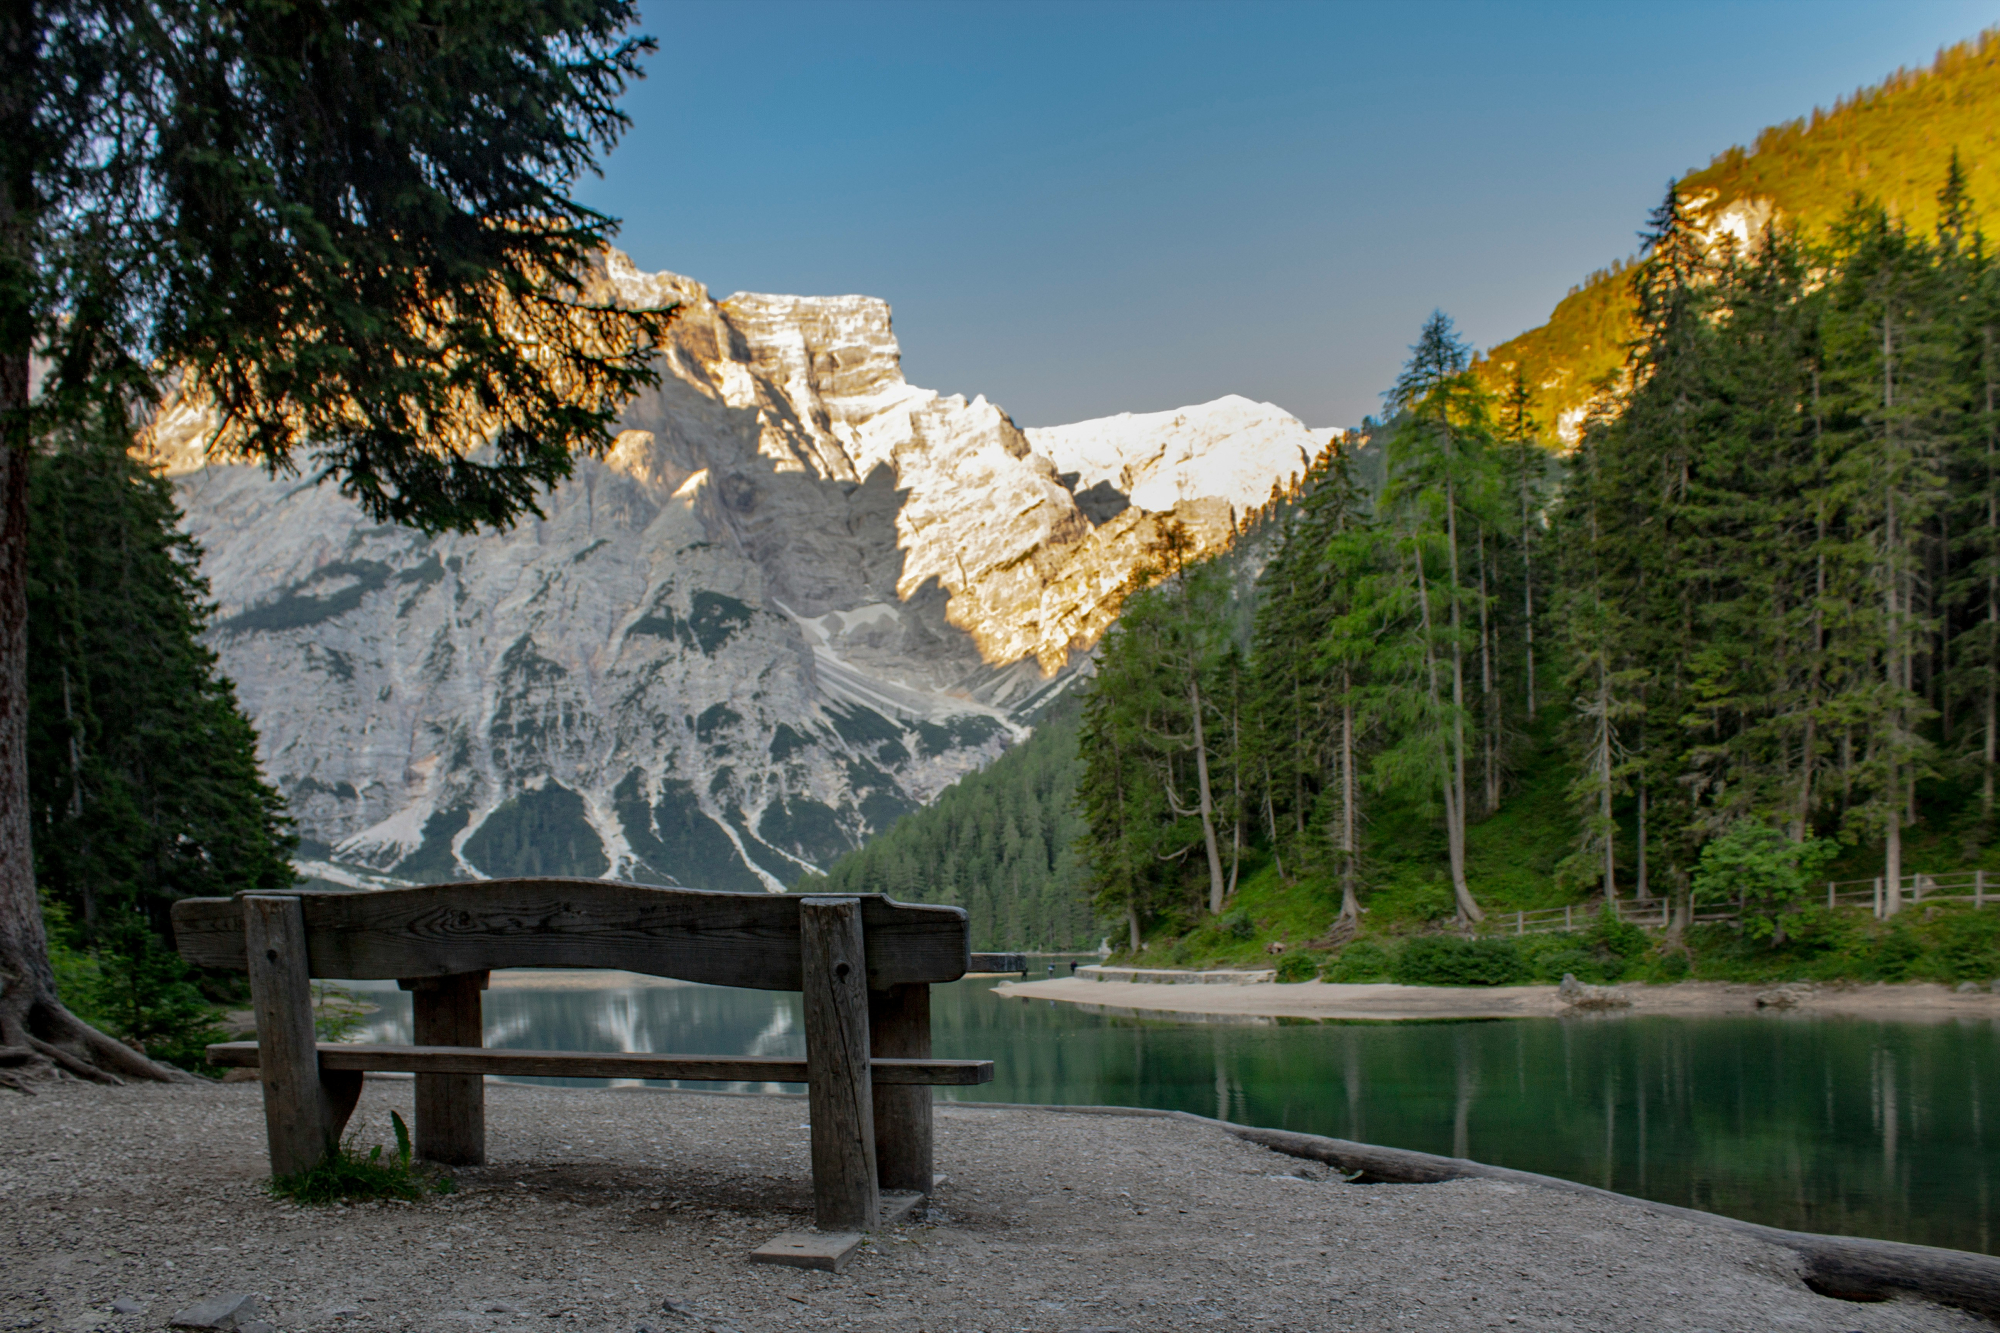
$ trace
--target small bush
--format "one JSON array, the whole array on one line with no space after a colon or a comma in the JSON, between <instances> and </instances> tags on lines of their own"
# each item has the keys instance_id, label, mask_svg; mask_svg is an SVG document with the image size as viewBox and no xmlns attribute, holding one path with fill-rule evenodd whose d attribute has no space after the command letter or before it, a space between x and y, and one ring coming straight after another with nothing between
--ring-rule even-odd
<instances>
[{"instance_id":1,"label":"small bush","mask_svg":"<svg viewBox=\"0 0 2000 1333\"><path fill-rule=\"evenodd\" d=\"M1996 966L1996 946L2000 946L2000 913L1954 912L1939 920L1932 929L1931 971L1946 982L1983 981L2000 973L2000 966Z\"/></svg>"},{"instance_id":2,"label":"small bush","mask_svg":"<svg viewBox=\"0 0 2000 1333\"><path fill-rule=\"evenodd\" d=\"M1323 973L1323 981L1351 984L1383 981L1388 978L1390 961L1387 951L1375 941L1365 939L1355 941L1344 948Z\"/></svg>"},{"instance_id":3,"label":"small bush","mask_svg":"<svg viewBox=\"0 0 2000 1333\"><path fill-rule=\"evenodd\" d=\"M413 1165L409 1130L400 1115L392 1110L391 1119L396 1141L396 1153L386 1158L379 1143L363 1153L355 1147L352 1134L346 1142L335 1146L320 1163L306 1171L273 1179L270 1188L275 1195L308 1205L385 1199L416 1200L429 1192L449 1193L456 1187L450 1176L438 1170Z\"/></svg>"},{"instance_id":4,"label":"small bush","mask_svg":"<svg viewBox=\"0 0 2000 1333\"><path fill-rule=\"evenodd\" d=\"M1454 936L1428 935L1412 939L1397 957L1391 974L1398 983L1413 985L1504 985L1522 978L1525 970L1521 951L1510 938L1468 939Z\"/></svg>"},{"instance_id":5,"label":"small bush","mask_svg":"<svg viewBox=\"0 0 2000 1333\"><path fill-rule=\"evenodd\" d=\"M1256 934L1256 927L1248 911L1239 907L1222 918L1219 928L1223 934L1238 941L1245 942L1253 939Z\"/></svg>"},{"instance_id":6,"label":"small bush","mask_svg":"<svg viewBox=\"0 0 2000 1333\"><path fill-rule=\"evenodd\" d=\"M1317 955L1301 952L1282 955L1277 964L1275 980L1279 983L1292 984L1311 981L1318 973L1321 961Z\"/></svg>"},{"instance_id":7,"label":"small bush","mask_svg":"<svg viewBox=\"0 0 2000 1333\"><path fill-rule=\"evenodd\" d=\"M1576 936L1569 934L1548 934L1537 937L1527 937L1527 942L1519 946L1524 960L1524 970L1535 982L1556 983L1566 974L1575 975L1579 980L1594 984L1608 984L1610 980L1603 959L1593 951L1578 947Z\"/></svg>"},{"instance_id":8,"label":"small bush","mask_svg":"<svg viewBox=\"0 0 2000 1333\"><path fill-rule=\"evenodd\" d=\"M1610 957L1628 961L1642 957L1652 949L1652 940L1642 927L1621 918L1607 905L1583 934L1591 947Z\"/></svg>"}]
</instances>

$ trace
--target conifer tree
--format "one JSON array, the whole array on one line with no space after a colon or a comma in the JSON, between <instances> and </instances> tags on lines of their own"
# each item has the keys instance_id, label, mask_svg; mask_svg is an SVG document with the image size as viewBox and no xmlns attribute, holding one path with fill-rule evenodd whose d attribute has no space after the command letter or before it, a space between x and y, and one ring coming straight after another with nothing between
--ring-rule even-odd
<instances>
[{"instance_id":1,"label":"conifer tree","mask_svg":"<svg viewBox=\"0 0 2000 1333\"><path fill-rule=\"evenodd\" d=\"M170 1078L174 1075L71 1015L56 992L34 880L27 750L28 479L34 455L58 430L98 422L126 433L160 393L159 368L173 368L187 398L216 408L218 452L292 473L298 453L378 520L465 531L532 511L536 490L569 475L575 449L603 449L622 401L656 377L649 355L668 315L607 306L587 285L615 224L568 194L626 123L615 100L651 43L625 35L636 9L628 0L445 0L419 7L239 6L187 0L25 2L0 10L0 974L0 1060L40 1071L57 1062L84 1076ZM32 356L48 369L30 398Z\"/></svg>"},{"instance_id":2,"label":"conifer tree","mask_svg":"<svg viewBox=\"0 0 2000 1333\"><path fill-rule=\"evenodd\" d=\"M177 898L279 890L293 883L291 837L282 799L259 775L253 731L200 637L209 617L194 542L180 531L169 484L131 459L121 439L85 436L35 460L31 484L29 720L29 768L38 889L75 931L65 943L93 961L94 993L81 997L124 1038L178 1063L203 1059L190 1040L210 1019L170 946L169 908Z\"/></svg>"},{"instance_id":3,"label":"conifer tree","mask_svg":"<svg viewBox=\"0 0 2000 1333\"><path fill-rule=\"evenodd\" d=\"M1422 653L1421 698L1408 701L1403 714L1418 735L1402 752L1401 771L1442 796L1452 887L1459 917L1476 923L1484 916L1466 881L1465 860L1467 736L1466 657L1467 618L1477 621L1484 604L1475 587L1467 587L1462 541L1478 524L1477 506L1491 485L1486 395L1470 372L1471 350L1440 310L1428 319L1387 401L1398 415L1390 445L1391 482L1384 501L1392 513L1417 612L1416 632Z\"/></svg>"},{"instance_id":4,"label":"conifer tree","mask_svg":"<svg viewBox=\"0 0 2000 1333\"><path fill-rule=\"evenodd\" d=\"M1872 792L1851 814L1878 827L1883 838L1885 880L1893 887L1901 884L1903 830L1913 819L1915 783L1932 772L1933 747L1921 728L1934 713L1917 687L1917 659L1935 628L1924 595L1927 532L1945 499L1944 438L1949 406L1950 355L1937 309L1937 274L1928 245L1873 206L1857 201L1836 234L1841 278L1830 289L1825 323L1830 391L1839 420L1840 477L1853 531L1870 547L1873 596L1868 622L1877 664L1868 692L1856 700L1867 756L1861 775ZM1901 894L1892 891L1885 901L1891 914L1898 909Z\"/></svg>"}]
</instances>

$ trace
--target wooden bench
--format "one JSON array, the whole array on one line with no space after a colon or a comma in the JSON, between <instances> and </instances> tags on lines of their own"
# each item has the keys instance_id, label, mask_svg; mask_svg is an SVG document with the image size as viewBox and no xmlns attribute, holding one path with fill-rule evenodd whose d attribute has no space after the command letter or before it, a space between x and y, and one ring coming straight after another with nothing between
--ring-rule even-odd
<instances>
[{"instance_id":1,"label":"wooden bench","mask_svg":"<svg viewBox=\"0 0 2000 1333\"><path fill-rule=\"evenodd\" d=\"M272 1171L283 1176L311 1168L335 1145L370 1070L415 1073L415 1148L425 1159L460 1166L485 1162L484 1075L804 1082L809 1090L815 1217L824 1231L874 1230L885 1190L908 1199L932 1191L932 1086L988 1083L991 1061L931 1059L929 985L963 977L970 964L966 913L960 908L901 904L877 895L835 897L721 893L593 880L511 879L435 885L376 892L306 892L182 900L172 908L179 952L192 965L248 970L259 1040L208 1047L213 1062L260 1069ZM802 992L806 1051L803 1059L483 1049L480 997L492 968L612 968L709 984ZM413 994L415 1045L319 1044L315 1038L310 979L395 979Z\"/></svg>"}]
</instances>

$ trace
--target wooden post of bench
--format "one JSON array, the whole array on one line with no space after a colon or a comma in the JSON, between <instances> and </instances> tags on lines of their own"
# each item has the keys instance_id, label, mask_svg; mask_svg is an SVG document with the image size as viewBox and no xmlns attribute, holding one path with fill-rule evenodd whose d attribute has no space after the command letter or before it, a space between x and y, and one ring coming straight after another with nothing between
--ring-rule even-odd
<instances>
[{"instance_id":1,"label":"wooden post of bench","mask_svg":"<svg viewBox=\"0 0 2000 1333\"><path fill-rule=\"evenodd\" d=\"M414 1150L418 1158L446 1165L477 1166L486 1164L483 1075L419 1073L415 1077ZM487 988L490 973L481 971L442 976L399 980L399 987L412 992L414 1045L482 1048L483 1032L480 992Z\"/></svg>"},{"instance_id":2,"label":"wooden post of bench","mask_svg":"<svg viewBox=\"0 0 2000 1333\"><path fill-rule=\"evenodd\" d=\"M880 1207L871 1080L867 973L860 899L852 897L807 896L800 900L803 1002L811 1127L811 1149L816 1223L824 1231L869 1231L878 1226Z\"/></svg>"},{"instance_id":3,"label":"wooden post of bench","mask_svg":"<svg viewBox=\"0 0 2000 1333\"><path fill-rule=\"evenodd\" d=\"M333 1137L328 1102L319 1071L304 920L300 900L292 895L244 895L241 899L247 964L258 1037L258 1063L262 1088L272 1175L289 1176L311 1169L325 1157Z\"/></svg>"},{"instance_id":4,"label":"wooden post of bench","mask_svg":"<svg viewBox=\"0 0 2000 1333\"><path fill-rule=\"evenodd\" d=\"M933 1180L933 1089L928 1085L883 1085L872 1090L877 1178L882 1191L931 1193ZM927 984L905 984L869 992L869 1033L873 1057L931 1059L930 990Z\"/></svg>"}]
</instances>

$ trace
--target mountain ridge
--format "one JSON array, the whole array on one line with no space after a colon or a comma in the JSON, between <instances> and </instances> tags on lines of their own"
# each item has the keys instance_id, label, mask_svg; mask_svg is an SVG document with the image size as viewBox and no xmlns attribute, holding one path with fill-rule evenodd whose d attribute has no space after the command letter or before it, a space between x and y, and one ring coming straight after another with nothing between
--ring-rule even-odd
<instances>
[{"instance_id":1,"label":"mountain ridge","mask_svg":"<svg viewBox=\"0 0 2000 1333\"><path fill-rule=\"evenodd\" d=\"M2000 232L2000 28L1992 28L1942 50L1928 67L1896 72L1825 109L1762 130L1749 148L1734 145L1679 178L1684 200L1711 239L1746 246L1774 219L1797 226L1811 236L1824 237L1857 190L1879 201L1910 226L1926 231L1937 222L1937 197L1954 150L1960 158L1977 223L1991 233ZM1634 330L1627 275L1631 261L1624 258L1590 274L1558 303L1545 323L1497 344L1482 355L1479 368L1489 387L1502 392L1518 366L1532 388L1536 413L1565 446L1573 445L1590 401L1621 372Z\"/></svg>"},{"instance_id":2,"label":"mountain ridge","mask_svg":"<svg viewBox=\"0 0 2000 1333\"><path fill-rule=\"evenodd\" d=\"M692 278L643 271L614 253L600 277L604 295L635 304L682 304L659 360L663 383L627 404L614 445L543 500L544 515L502 534L429 536L369 522L333 491L205 456L201 414L171 402L156 421L149 452L172 475L218 609L210 636L262 738L260 758L298 817L311 870L332 883L521 873L599 875L771 891L825 865L1016 741L1040 707L1066 687L1113 616L1130 570L1175 522L1206 552L1229 543L1242 517L1317 452L1305 426L1277 408L1233 397L1172 412L1024 432L984 397L943 396L905 382L887 304L870 297L713 296ZM1035 444L1063 453L1077 437L1098 442L1062 467Z\"/></svg>"}]
</instances>

